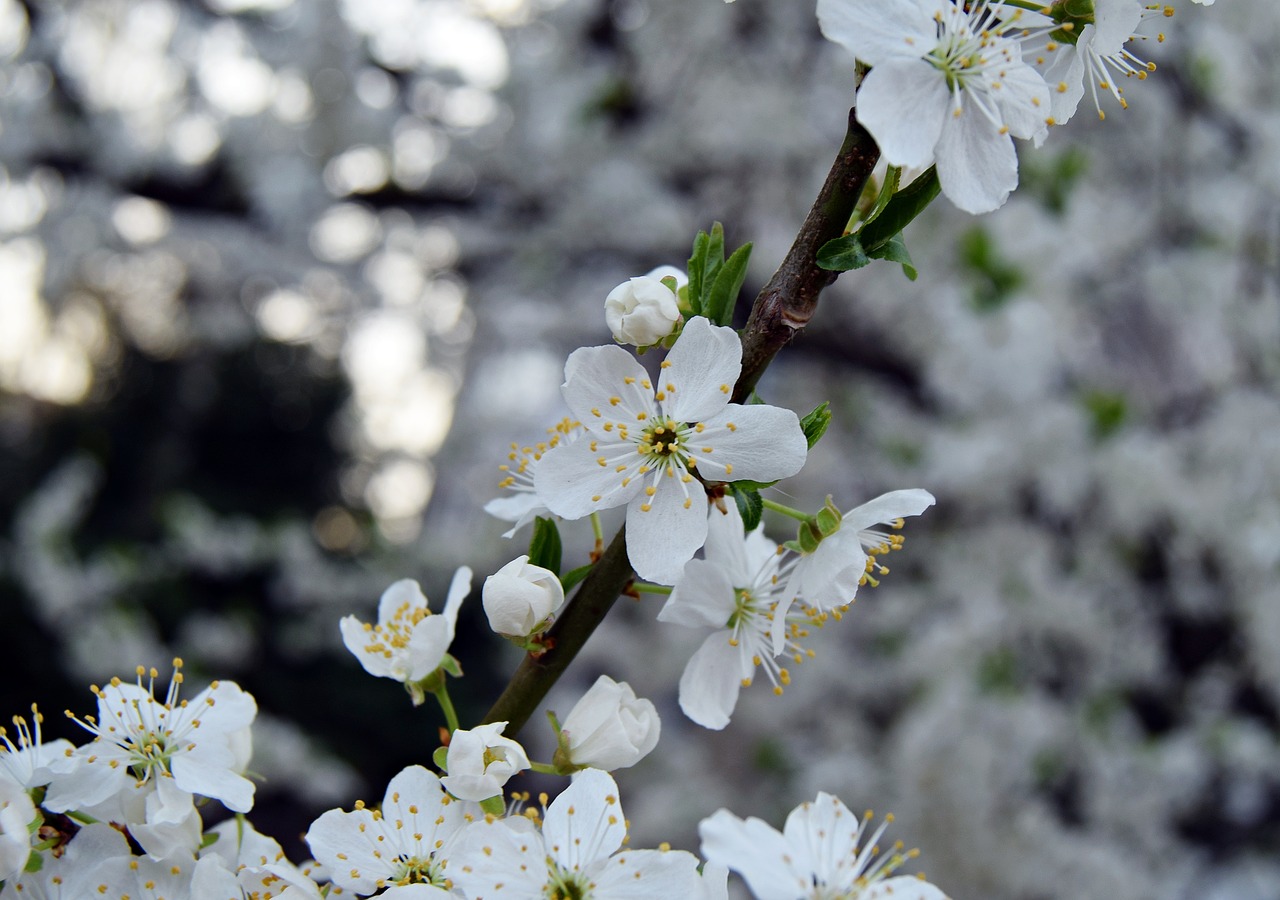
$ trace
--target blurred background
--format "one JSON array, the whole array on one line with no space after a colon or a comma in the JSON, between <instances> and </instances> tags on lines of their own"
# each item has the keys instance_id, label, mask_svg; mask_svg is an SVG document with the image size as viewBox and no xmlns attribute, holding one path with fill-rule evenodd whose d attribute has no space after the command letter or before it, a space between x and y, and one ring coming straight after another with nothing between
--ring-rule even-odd
<instances>
[{"instance_id":1,"label":"blurred background","mask_svg":"<svg viewBox=\"0 0 1280 900\"><path fill-rule=\"evenodd\" d=\"M60 712L93 710L88 685L181 655L191 683L233 678L257 697L255 823L301 856L299 836L320 810L380 797L387 778L437 745L438 714L411 706L398 683L366 677L338 640L341 615L372 618L379 593L396 578L415 577L438 605L458 564L482 578L525 548L483 513L511 442L530 443L558 418L563 359L573 347L607 342L602 297L625 278L686 258L694 231L723 220L730 243L756 243L739 319L788 246L838 146L851 97L853 60L821 38L809 0L502 0L0 0L0 636L0 715L44 709L48 735L78 739ZM783 486L796 506L817 507L828 492L846 509L891 488L927 487L940 502L909 527L891 576L812 642L816 653L781 699L751 688L726 732L705 732L680 716L674 679L702 637L655 624L656 601L621 604L548 703L563 714L600 671L626 680L660 706L664 739L655 755L619 776L635 844L697 848L696 822L722 806L781 825L787 809L823 790L897 818L893 834L922 850L921 868L953 897L1266 899L1280 896L1280 63L1280 9L1270 0L1226 0L1210 10L1184 3L1137 52L1160 67L1100 123L1089 103L1040 150L1022 146L1022 186L1002 211L973 219L937 203L908 233L920 280L883 264L841 277L805 335L779 358L761 386L768 401L805 411L830 398L836 421L802 475ZM464 610L455 651L468 675L453 688L465 722L481 716L519 656L487 633L477 594ZM567 566L584 561L590 529L566 524ZM538 757L551 752L539 718L522 735Z\"/></svg>"}]
</instances>

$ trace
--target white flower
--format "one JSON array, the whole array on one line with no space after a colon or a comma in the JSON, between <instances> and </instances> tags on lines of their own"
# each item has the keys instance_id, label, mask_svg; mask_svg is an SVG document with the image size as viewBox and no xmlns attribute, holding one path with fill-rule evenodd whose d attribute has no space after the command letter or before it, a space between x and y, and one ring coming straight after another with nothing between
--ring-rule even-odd
<instances>
[{"instance_id":1,"label":"white flower","mask_svg":"<svg viewBox=\"0 0 1280 900\"><path fill-rule=\"evenodd\" d=\"M681 318L676 294L656 276L646 275L634 277L613 289L606 297L605 306L606 322L615 340L619 343L642 347L654 345L671 335Z\"/></svg>"},{"instance_id":2,"label":"white flower","mask_svg":"<svg viewBox=\"0 0 1280 900\"><path fill-rule=\"evenodd\" d=\"M865 583L876 584L876 575L889 573L878 557L902 548L905 538L895 533L904 527L903 517L918 515L936 502L932 494L920 488L888 492L844 514L838 531L824 539L813 553L805 555L794 564L787 579L786 602L778 606L776 614L779 620L788 614L793 599L799 596L814 613L823 613L846 606L853 601L860 586ZM873 527L882 523L890 525L890 533ZM779 636L775 633L775 648L780 650Z\"/></svg>"},{"instance_id":3,"label":"white flower","mask_svg":"<svg viewBox=\"0 0 1280 900\"><path fill-rule=\"evenodd\" d=\"M0 727L0 777L7 775L26 789L42 786L49 783L57 772L65 772L74 764L68 759L70 751L74 751L74 745L64 738L42 743L42 730L43 716L33 703L31 727L22 717L14 716L13 722L17 730L17 743L12 741L5 728Z\"/></svg>"},{"instance_id":4,"label":"white flower","mask_svg":"<svg viewBox=\"0 0 1280 900\"><path fill-rule=\"evenodd\" d=\"M9 881L22 872L29 857L31 845L31 833L28 828L36 817L36 810L23 786L0 773L0 882Z\"/></svg>"},{"instance_id":5,"label":"white flower","mask_svg":"<svg viewBox=\"0 0 1280 900\"><path fill-rule=\"evenodd\" d=\"M789 814L782 833L756 817L743 821L723 808L700 824L701 852L708 862L725 865L742 875L753 894L761 900L825 900L838 897L847 900L947 900L942 891L919 878L908 876L888 877L917 853L913 850L903 853L897 844L889 855L880 855L877 842L892 817L888 817L874 833L864 839L870 817L859 819L836 797L820 792L815 802L802 804Z\"/></svg>"},{"instance_id":6,"label":"white flower","mask_svg":"<svg viewBox=\"0 0 1280 900\"><path fill-rule=\"evenodd\" d=\"M617 682L602 674L561 723L562 737L568 752L568 764L578 768L594 768L608 771L632 766L654 749L659 739L660 721L653 703L646 699L638 699L629 684Z\"/></svg>"},{"instance_id":7,"label":"white flower","mask_svg":"<svg viewBox=\"0 0 1280 900\"><path fill-rule=\"evenodd\" d=\"M522 555L504 566L486 579L482 593L482 603L491 628L498 634L516 637L527 637L544 630L552 615L558 610L565 600L564 590L556 574L545 568L529 564L527 555Z\"/></svg>"},{"instance_id":8,"label":"white flower","mask_svg":"<svg viewBox=\"0 0 1280 900\"><path fill-rule=\"evenodd\" d=\"M202 889L221 900L225 898L280 898L284 900L320 900L322 894L315 882L300 869L288 861L278 841L259 833L247 820L231 819L219 823L206 831L206 835L214 835L218 839L200 851L201 859L217 859L222 867L204 867L197 870L193 879L193 895L197 898Z\"/></svg>"},{"instance_id":9,"label":"white flower","mask_svg":"<svg viewBox=\"0 0 1280 900\"><path fill-rule=\"evenodd\" d=\"M566 417L554 427L547 429L548 439L531 446L521 446L513 442L508 455L508 462L498 467L504 474L498 485L511 493L490 500L484 507L485 512L504 521L513 522L512 526L503 536L509 538L537 516L550 514L534 490L534 474L536 466L544 453L563 442L570 443L582 434L582 424Z\"/></svg>"},{"instance_id":10,"label":"white flower","mask_svg":"<svg viewBox=\"0 0 1280 900\"><path fill-rule=\"evenodd\" d=\"M256 701L233 682L215 682L191 699L180 699L181 659L176 659L168 690L161 700L153 696L157 671L138 668L136 684L127 684L115 677L106 688L92 687L98 701L97 718L68 715L96 737L74 751L75 767L65 774L55 774L44 802L51 811L83 810L116 800L127 810L145 807L145 819L130 814L131 831L146 846L147 826L189 828L194 821L198 837L199 821L191 804L193 794L216 799L235 812L247 812L252 806L255 786L240 773L244 765L245 735L257 713ZM156 856L168 855L148 847Z\"/></svg>"},{"instance_id":11,"label":"white flower","mask_svg":"<svg viewBox=\"0 0 1280 900\"><path fill-rule=\"evenodd\" d=\"M979 0L966 12L963 4L952 0L818 0L818 16L825 37L844 46L871 68L856 94L856 116L872 135L886 158L895 166L924 166L936 161L942 192L958 207L973 214L997 209L1017 185L1017 158L1011 137L1030 138L1046 127L1050 91L1039 74L1022 60L1020 44L1002 33L1018 18L996 19L1005 12L999 4Z\"/></svg>"},{"instance_id":12,"label":"white flower","mask_svg":"<svg viewBox=\"0 0 1280 900\"><path fill-rule=\"evenodd\" d=\"M501 794L503 785L513 775L530 767L530 762L521 745L515 741L500 735L508 722L498 722L479 726L470 730L458 730L453 733L448 747L446 767L448 772L441 780L445 788L456 797L463 800L481 801Z\"/></svg>"},{"instance_id":13,"label":"white flower","mask_svg":"<svg viewBox=\"0 0 1280 900\"><path fill-rule=\"evenodd\" d=\"M433 615L424 594L416 581L405 579L396 582L384 591L379 602L377 624L362 623L353 615L342 619L340 626L344 644L354 654L366 671L375 676L391 678L406 684L417 705L424 699L419 683L443 665L454 636L459 607L471 589L471 570L464 566L457 570L452 580L442 615Z\"/></svg>"},{"instance_id":14,"label":"white flower","mask_svg":"<svg viewBox=\"0 0 1280 900\"><path fill-rule=\"evenodd\" d=\"M454 882L467 896L521 900L540 897L578 897L593 900L632 900L697 897L700 889L697 858L684 851L622 850L627 830L614 780L607 773L589 768L575 775L573 782L546 809L540 832L528 828L528 820L485 818L469 826L462 835L456 856L461 865L449 870Z\"/></svg>"},{"instance_id":15,"label":"white flower","mask_svg":"<svg viewBox=\"0 0 1280 900\"><path fill-rule=\"evenodd\" d=\"M114 857L130 858L130 850L124 834L107 824L94 823L85 826L75 834L58 855L51 853L44 853L41 866L37 872L25 872L13 880L8 880L4 891L0 891L0 897L9 898L16 897L34 900L78 900L102 895L95 891L101 883L100 870L104 861Z\"/></svg>"},{"instance_id":16,"label":"white flower","mask_svg":"<svg viewBox=\"0 0 1280 900\"><path fill-rule=\"evenodd\" d=\"M774 650L774 614L784 595L782 559L777 546L758 530L746 535L736 505L729 503L725 513L710 509L705 558L689 561L657 619L686 626L715 628L688 662L679 683L679 704L692 721L712 730L727 726L742 687L750 685L757 667L761 667L779 695L790 679L789 671L776 661L782 648L790 649L797 664L806 657L798 644L799 632L789 632L783 621L779 650Z\"/></svg>"},{"instance_id":17,"label":"white flower","mask_svg":"<svg viewBox=\"0 0 1280 900\"><path fill-rule=\"evenodd\" d=\"M466 822L465 806L446 795L439 778L421 766L409 766L394 777L388 785L382 805L376 812L360 805L350 813L336 808L323 813L312 825L304 837L316 859L339 887L365 896L391 885L425 884L444 888L452 872L446 873L448 845Z\"/></svg>"},{"instance_id":18,"label":"white flower","mask_svg":"<svg viewBox=\"0 0 1280 900\"><path fill-rule=\"evenodd\" d=\"M663 362L656 390L645 369L628 353L615 345L575 350L566 364L565 401L589 433L583 439L548 450L534 473L538 494L553 513L572 519L627 504L626 530L629 559L641 578L671 584L706 538L706 495L694 472L709 481L776 480L796 473L803 465L808 445L794 412L766 405L740 405L727 402L741 369L741 344L734 330L693 317Z\"/></svg>"}]
</instances>

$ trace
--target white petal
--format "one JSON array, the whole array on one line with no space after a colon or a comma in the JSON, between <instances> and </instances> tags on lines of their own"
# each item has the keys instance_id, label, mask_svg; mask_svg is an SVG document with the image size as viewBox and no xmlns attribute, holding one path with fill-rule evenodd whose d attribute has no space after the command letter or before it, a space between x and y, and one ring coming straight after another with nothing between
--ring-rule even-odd
<instances>
[{"instance_id":1,"label":"white petal","mask_svg":"<svg viewBox=\"0 0 1280 900\"><path fill-rule=\"evenodd\" d=\"M920 489L909 489L887 492L855 508L844 515L841 528L851 528L855 531L862 531L878 524L889 524L900 518L919 515L936 502L935 497L927 491Z\"/></svg>"},{"instance_id":2,"label":"white petal","mask_svg":"<svg viewBox=\"0 0 1280 900\"><path fill-rule=\"evenodd\" d=\"M653 391L642 387L648 379L648 373L630 353L618 346L603 346L577 349L566 364L566 380L562 387L562 394L573 415L588 429L598 434L597 427L609 418L609 410L614 409L632 414L639 411L656 412ZM633 424L635 419L619 413L622 419ZM609 401L615 396L620 399L615 408Z\"/></svg>"},{"instance_id":3,"label":"white petal","mask_svg":"<svg viewBox=\"0 0 1280 900\"><path fill-rule=\"evenodd\" d=\"M663 407L671 417L680 422L692 422L713 416L728 403L734 385L741 371L741 342L733 328L713 325L707 318L699 316L691 319L667 356L658 378L658 388L668 394Z\"/></svg>"},{"instance_id":4,"label":"white petal","mask_svg":"<svg viewBox=\"0 0 1280 900\"><path fill-rule=\"evenodd\" d=\"M703 545L707 531L707 507L705 489L694 479L685 485L678 476L665 474L657 477L656 493L651 497L642 492L633 498L628 506L626 520L626 539L629 559L636 572L643 580L672 585L680 576L684 566Z\"/></svg>"},{"instance_id":5,"label":"white petal","mask_svg":"<svg viewBox=\"0 0 1280 900\"><path fill-rule=\"evenodd\" d=\"M974 214L989 212L1001 206L1018 183L1018 162L1012 139L1008 134L1001 134L996 126L971 104L966 103L960 116L948 115L937 148L937 167L942 193L961 210Z\"/></svg>"},{"instance_id":6,"label":"white petal","mask_svg":"<svg viewBox=\"0 0 1280 900\"><path fill-rule=\"evenodd\" d=\"M471 592L473 572L468 566L461 566L456 571L451 581L442 615L449 624L451 633L456 624L459 609L462 603Z\"/></svg>"},{"instance_id":7,"label":"white petal","mask_svg":"<svg viewBox=\"0 0 1280 900\"><path fill-rule=\"evenodd\" d=\"M861 820L835 796L820 792L814 802L802 804L790 812L784 825L783 834L795 854L797 867L807 869L814 874L820 883L845 885L853 883L857 872L859 838L861 834Z\"/></svg>"},{"instance_id":8,"label":"white petal","mask_svg":"<svg viewBox=\"0 0 1280 900\"><path fill-rule=\"evenodd\" d=\"M817 10L820 26L825 37L846 47L861 61L874 66L887 59L905 56L918 57L926 55L937 43L935 22L932 16L932 5L913 0L894 0L888 3L883 0L819 0Z\"/></svg>"},{"instance_id":9,"label":"white petal","mask_svg":"<svg viewBox=\"0 0 1280 900\"><path fill-rule=\"evenodd\" d=\"M670 596L657 617L659 621L691 627L724 628L735 607L734 587L725 569L710 560L694 559L687 563Z\"/></svg>"},{"instance_id":10,"label":"white petal","mask_svg":"<svg viewBox=\"0 0 1280 900\"><path fill-rule=\"evenodd\" d=\"M391 670L392 658L381 652L370 651L366 649L374 632L365 628L365 624L352 615L343 618L340 622L340 629L344 644L368 673L377 677L396 677Z\"/></svg>"},{"instance_id":11,"label":"white petal","mask_svg":"<svg viewBox=\"0 0 1280 900\"><path fill-rule=\"evenodd\" d=\"M856 118L874 137L884 157L892 165L907 167L924 167L933 162L937 145L947 119L951 114L951 100L943 74L922 59L900 60L894 59L877 64L867 75L857 93Z\"/></svg>"},{"instance_id":12,"label":"white petal","mask_svg":"<svg viewBox=\"0 0 1280 900\"><path fill-rule=\"evenodd\" d=\"M730 481L737 480L773 481L796 474L803 467L807 454L808 446L797 416L792 410L766 405L735 405L729 406L720 414L704 422L706 429L702 435L692 435L689 440L696 452L712 446L712 453L698 455L698 471L705 479Z\"/></svg>"},{"instance_id":13,"label":"white petal","mask_svg":"<svg viewBox=\"0 0 1280 900\"><path fill-rule=\"evenodd\" d=\"M689 719L708 729L721 730L728 724L742 686L742 680L750 674L750 662L744 659L741 649L730 644L731 632L726 629L709 635L690 660L682 674L679 684L679 705Z\"/></svg>"},{"instance_id":14,"label":"white petal","mask_svg":"<svg viewBox=\"0 0 1280 900\"><path fill-rule=\"evenodd\" d=\"M615 900L651 900L655 898L695 898L700 887L697 858L686 851L632 850L621 852L599 865L599 874L591 880L597 885L593 896Z\"/></svg>"},{"instance_id":15,"label":"white petal","mask_svg":"<svg viewBox=\"0 0 1280 900\"><path fill-rule=\"evenodd\" d=\"M1043 76L1050 92L1050 114L1058 125L1065 124L1072 118L1084 93L1084 62L1076 47L1062 43L1058 48Z\"/></svg>"},{"instance_id":16,"label":"white petal","mask_svg":"<svg viewBox=\"0 0 1280 900\"><path fill-rule=\"evenodd\" d=\"M173 757L172 764L174 782L185 791L219 800L229 809L236 812L247 812L252 808L255 788L252 782L227 768L211 764L194 753L184 753Z\"/></svg>"},{"instance_id":17,"label":"white petal","mask_svg":"<svg viewBox=\"0 0 1280 900\"><path fill-rule=\"evenodd\" d=\"M626 473L618 473L614 465L599 466L600 453L591 449L591 440L581 440L571 444L562 444L548 451L539 462L534 478L538 496L551 512L568 519L578 519L597 511L614 507L627 502L641 489L641 479L633 476L627 486L621 485ZM639 466L640 458L636 453L635 466Z\"/></svg>"},{"instance_id":18,"label":"white petal","mask_svg":"<svg viewBox=\"0 0 1280 900\"><path fill-rule=\"evenodd\" d=\"M594 769L586 769L576 774L571 784L555 799L547 810L543 825L543 836L549 850L561 866L567 869L584 868L596 861L605 859L621 847L627 833L615 781L608 773Z\"/></svg>"},{"instance_id":19,"label":"white petal","mask_svg":"<svg viewBox=\"0 0 1280 900\"><path fill-rule=\"evenodd\" d=\"M377 879L390 874L390 864L379 857L379 847L367 834L372 833L375 825L371 810L363 809L348 812L334 809L326 812L313 822L304 838L316 860L324 865L334 883L345 889L362 894L372 893L377 888Z\"/></svg>"},{"instance_id":20,"label":"white petal","mask_svg":"<svg viewBox=\"0 0 1280 900\"><path fill-rule=\"evenodd\" d=\"M384 624L396 618L396 611L402 606L406 605L411 609L425 608L429 605L428 601L419 584L414 579L401 579L385 589L379 600L378 609L378 624Z\"/></svg>"},{"instance_id":21,"label":"white petal","mask_svg":"<svg viewBox=\"0 0 1280 900\"><path fill-rule=\"evenodd\" d=\"M756 898L796 898L813 894L808 872L797 871L793 858L793 850L781 833L760 819L752 817L744 821L726 810L722 809L700 823L701 853L709 862L725 865L742 875Z\"/></svg>"},{"instance_id":22,"label":"white petal","mask_svg":"<svg viewBox=\"0 0 1280 900\"><path fill-rule=\"evenodd\" d=\"M396 679L411 682L420 681L439 667L454 637L454 623L442 615L434 615L421 620L413 629L403 658L393 661L404 665L404 669L395 673Z\"/></svg>"},{"instance_id":23,"label":"white petal","mask_svg":"<svg viewBox=\"0 0 1280 900\"><path fill-rule=\"evenodd\" d=\"M708 529L704 554L707 561L712 563L725 572L732 586L747 588L757 571L748 562L744 538L744 526L735 500L726 497L724 513L714 504L709 505L708 516ZM714 624L718 627L725 625L722 621Z\"/></svg>"},{"instance_id":24,"label":"white petal","mask_svg":"<svg viewBox=\"0 0 1280 900\"><path fill-rule=\"evenodd\" d=\"M949 900L946 894L936 887L914 876L898 876L876 883L859 893L859 900Z\"/></svg>"},{"instance_id":25,"label":"white petal","mask_svg":"<svg viewBox=\"0 0 1280 900\"><path fill-rule=\"evenodd\" d=\"M992 92L1009 133L1018 138L1027 139L1046 127L1046 119L1051 113L1052 106L1050 90L1044 78L1027 64L1015 64L1002 69L998 87Z\"/></svg>"},{"instance_id":26,"label":"white petal","mask_svg":"<svg viewBox=\"0 0 1280 900\"><path fill-rule=\"evenodd\" d=\"M548 878L546 852L542 835L535 831L516 830L508 820L481 818L466 827L450 853L451 861L466 861L449 867L449 878L469 897L506 898L513 900L527 900L532 897L541 897Z\"/></svg>"}]
</instances>

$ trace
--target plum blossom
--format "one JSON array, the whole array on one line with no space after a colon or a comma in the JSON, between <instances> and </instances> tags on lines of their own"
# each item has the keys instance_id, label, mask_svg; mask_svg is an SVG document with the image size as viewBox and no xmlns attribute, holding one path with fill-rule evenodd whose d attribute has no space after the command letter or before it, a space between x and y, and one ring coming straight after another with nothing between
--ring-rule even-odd
<instances>
[{"instance_id":1,"label":"plum blossom","mask_svg":"<svg viewBox=\"0 0 1280 900\"><path fill-rule=\"evenodd\" d=\"M641 347L657 344L670 336L679 324L681 317L676 293L658 278L651 275L634 277L613 289L607 296L605 302L606 323L617 343Z\"/></svg>"},{"instance_id":2,"label":"plum blossom","mask_svg":"<svg viewBox=\"0 0 1280 900\"><path fill-rule=\"evenodd\" d=\"M502 794L502 787L511 776L530 767L530 761L519 743L501 735L508 722L498 722L479 726L469 730L456 730L453 734L448 747L446 768L448 772L441 780L444 787L457 798L479 802Z\"/></svg>"},{"instance_id":3,"label":"plum blossom","mask_svg":"<svg viewBox=\"0 0 1280 900\"><path fill-rule=\"evenodd\" d=\"M702 853L709 863L722 864L742 875L752 893L761 900L824 900L837 897L849 900L946 900L946 894L917 876L890 876L918 853L914 850L903 852L899 843L887 854L881 854L877 843L893 816L889 816L868 836L870 815L859 819L837 797L821 792L813 803L804 803L789 814L782 833L755 816L744 821L722 808L699 825Z\"/></svg>"},{"instance_id":4,"label":"plum blossom","mask_svg":"<svg viewBox=\"0 0 1280 900\"><path fill-rule=\"evenodd\" d=\"M62 772L69 768L68 755L74 748L71 742L65 739L43 742L42 733L43 716L33 703L31 726L22 717L14 716L12 720L17 732L16 744L9 736L5 728L0 728L0 776L7 775L26 789L47 785L56 772Z\"/></svg>"},{"instance_id":5,"label":"plum blossom","mask_svg":"<svg viewBox=\"0 0 1280 900\"><path fill-rule=\"evenodd\" d=\"M452 871L447 872L450 843L467 822L467 806L447 795L438 776L421 766L409 766L391 779L379 810L372 810L359 803L354 811L330 810L318 817L304 837L316 859L339 887L366 896L386 887L419 884L446 888Z\"/></svg>"},{"instance_id":6,"label":"plum blossom","mask_svg":"<svg viewBox=\"0 0 1280 900\"><path fill-rule=\"evenodd\" d=\"M377 624L363 623L353 615L345 617L339 623L344 643L370 675L403 681L417 706L425 699L421 682L447 662L448 650L453 640L459 608L471 589L472 570L464 565L456 571L451 583L442 614L434 616L418 583L410 578L397 581L384 591L379 602Z\"/></svg>"},{"instance_id":7,"label":"plum blossom","mask_svg":"<svg viewBox=\"0 0 1280 900\"><path fill-rule=\"evenodd\" d=\"M0 773L0 882L5 882L22 872L30 854L31 844L29 826L36 817L35 808L25 790L20 784Z\"/></svg>"},{"instance_id":8,"label":"plum blossom","mask_svg":"<svg viewBox=\"0 0 1280 900\"><path fill-rule=\"evenodd\" d=\"M688 717L704 727L718 730L727 726L742 687L750 685L757 667L762 669L778 694L790 680L790 672L776 660L783 649L789 649L796 663L805 660L806 652L799 646L800 630L788 630L788 623L774 614L784 596L784 563L777 546L758 530L746 535L736 505L728 503L726 513L711 508L704 559L690 560L658 617L660 621L693 627L715 628L688 662L679 683L679 704ZM775 618L783 631L780 641L775 639Z\"/></svg>"},{"instance_id":9,"label":"plum blossom","mask_svg":"<svg viewBox=\"0 0 1280 900\"><path fill-rule=\"evenodd\" d=\"M697 858L685 851L622 850L627 830L614 779L605 772L586 768L546 809L540 830L530 829L528 819L487 817L467 827L458 843L458 867L449 869L451 877L467 896L493 898L578 897L594 900L636 900L659 897L681 898L698 896L701 889Z\"/></svg>"},{"instance_id":10,"label":"plum blossom","mask_svg":"<svg viewBox=\"0 0 1280 900\"><path fill-rule=\"evenodd\" d=\"M560 608L565 598L563 587L555 573L542 567L530 564L528 555L522 555L508 563L486 579L482 593L482 603L491 628L498 634L523 638L544 630L555 612Z\"/></svg>"},{"instance_id":11,"label":"plum blossom","mask_svg":"<svg viewBox=\"0 0 1280 900\"><path fill-rule=\"evenodd\" d=\"M741 344L733 329L713 325L703 317L693 317L663 362L656 386L642 365L617 345L579 349L568 358L563 394L571 411L589 432L583 439L548 450L535 471L536 492L552 512L573 520L603 509L627 505L626 527L628 555L638 575L649 580L671 584L706 539L706 492L696 475L708 481L775 480L798 473L807 455L807 442L794 412L766 405L729 404L730 393L741 370Z\"/></svg>"},{"instance_id":12,"label":"plum blossom","mask_svg":"<svg viewBox=\"0 0 1280 900\"><path fill-rule=\"evenodd\" d=\"M560 724L565 767L594 768L608 771L632 766L654 749L660 737L660 721L653 703L636 696L629 684L616 682L607 675L601 675Z\"/></svg>"},{"instance_id":13,"label":"plum blossom","mask_svg":"<svg viewBox=\"0 0 1280 900\"><path fill-rule=\"evenodd\" d=\"M548 510L536 494L534 486L534 473L538 463L547 451L563 442L571 442L583 433L581 423L565 417L553 427L547 429L548 439L529 446L522 446L513 442L508 453L508 462L498 466L503 475L498 486L510 492L489 501L484 507L485 512L499 519L513 523L512 527L502 535L508 539L537 516L549 514Z\"/></svg>"},{"instance_id":14,"label":"plum blossom","mask_svg":"<svg viewBox=\"0 0 1280 900\"><path fill-rule=\"evenodd\" d=\"M903 547L904 538L898 533L904 526L903 517L918 515L936 502L932 494L920 488L888 492L843 514L838 531L825 538L814 551L801 557L790 569L787 577L786 602L779 604L774 614L779 623L788 615L792 603L798 596L815 613L820 614L845 606L853 601L860 586L865 583L877 584L875 576L889 572L878 558ZM774 629L774 648L780 652L783 635ZM889 524L889 531L877 530L874 525Z\"/></svg>"},{"instance_id":15,"label":"plum blossom","mask_svg":"<svg viewBox=\"0 0 1280 900\"><path fill-rule=\"evenodd\" d=\"M895 166L923 166L936 162L942 192L960 209L974 214L1000 207L1018 183L1018 164L1012 138L1031 138L1047 127L1049 89L1039 74L1023 60L1019 41L1005 35L1020 16L1006 13L1001 3L982 0L967 7L956 0L818 0L818 17L824 36L850 50L856 58L872 67L856 93L856 118L872 134L886 159Z\"/></svg>"}]
</instances>

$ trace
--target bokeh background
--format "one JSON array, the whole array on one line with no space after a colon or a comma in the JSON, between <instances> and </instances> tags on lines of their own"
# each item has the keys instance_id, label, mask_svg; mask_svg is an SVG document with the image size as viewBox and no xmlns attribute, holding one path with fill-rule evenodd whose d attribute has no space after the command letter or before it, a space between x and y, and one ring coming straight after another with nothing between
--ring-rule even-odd
<instances>
[{"instance_id":1,"label":"bokeh background","mask_svg":"<svg viewBox=\"0 0 1280 900\"><path fill-rule=\"evenodd\" d=\"M782 257L838 145L851 96L852 60L818 33L811 0L595 0L0 0L0 714L45 709L49 736L74 736L61 710L91 711L88 684L182 656L191 682L233 678L258 697L256 823L291 847L319 810L379 796L388 777L435 747L439 715L411 708L399 684L367 678L338 642L337 619L353 611L368 619L388 583L413 576L439 601L458 564L483 577L523 549L482 513L509 443L534 441L558 416L563 358L573 347L607 342L601 298L624 278L686 258L693 232L721 219L731 242L756 244L744 305ZM1138 51L1160 67L1100 123L1089 106L1039 150L1022 147L1022 187L1000 212L970 219L938 203L908 233L922 275L914 284L886 264L841 277L806 333L766 375L764 396L802 411L830 398L836 422L787 494L813 508L830 492L845 509L890 488L928 487L939 505L911 525L891 576L812 642L817 654L780 699L757 685L724 733L706 732L680 717L674 680L701 637L658 626L655 602L623 603L549 702L563 713L600 671L629 681L663 713L660 751L619 778L635 842L697 849L696 822L722 806L773 821L820 789L897 817L894 833L922 850L921 868L955 897L1265 899L1280 896L1280 65L1280 8L1270 0L1225 0L1210 10L1184 3ZM486 633L477 595L464 610L456 652L468 674L454 689L465 720L481 715L519 655ZM568 565L584 558L590 532L567 524ZM549 757L546 728L523 736Z\"/></svg>"}]
</instances>

